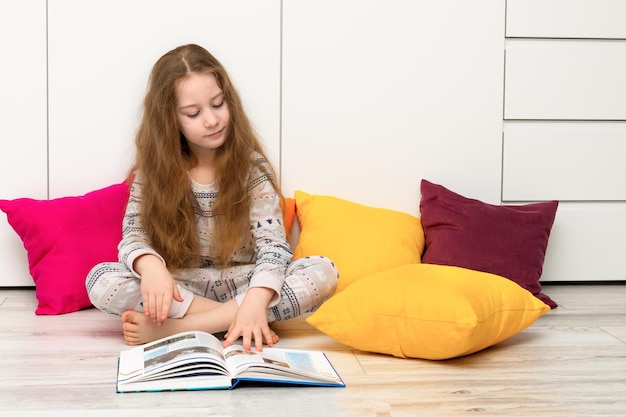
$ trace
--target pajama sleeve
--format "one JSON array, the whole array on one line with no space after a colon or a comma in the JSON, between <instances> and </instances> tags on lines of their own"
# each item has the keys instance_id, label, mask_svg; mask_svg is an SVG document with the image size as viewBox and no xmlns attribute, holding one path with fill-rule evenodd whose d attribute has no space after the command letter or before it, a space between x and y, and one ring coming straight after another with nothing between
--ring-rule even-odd
<instances>
[{"instance_id":1,"label":"pajama sleeve","mask_svg":"<svg viewBox=\"0 0 626 417\"><path fill-rule=\"evenodd\" d=\"M135 276L140 277L133 267L134 261L139 257L146 254L151 254L156 256L166 263L163 259L150 245L144 229L141 224L139 215L139 211L141 199L141 181L140 177L137 173L131 186L129 198L123 221L122 239L118 246L118 250L119 262L125 264L132 272Z\"/></svg>"},{"instance_id":2,"label":"pajama sleeve","mask_svg":"<svg viewBox=\"0 0 626 417\"><path fill-rule=\"evenodd\" d=\"M251 201L250 218L250 226L255 244L255 249L257 254L254 273L251 279L250 287L265 287L274 290L275 294L271 301L270 306L277 305L285 278L286 268L292 257L292 251L287 241L282 214L279 203L281 198L274 188L266 173L256 166L251 173L250 182ZM259 164L268 164L264 159L258 158ZM238 302L242 302L244 294L241 294Z\"/></svg>"}]
</instances>

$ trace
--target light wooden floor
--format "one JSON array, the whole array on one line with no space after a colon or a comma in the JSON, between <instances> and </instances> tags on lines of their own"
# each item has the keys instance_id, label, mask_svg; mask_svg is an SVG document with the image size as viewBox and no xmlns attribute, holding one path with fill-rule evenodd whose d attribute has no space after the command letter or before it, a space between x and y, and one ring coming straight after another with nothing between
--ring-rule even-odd
<instances>
[{"instance_id":1,"label":"light wooden floor","mask_svg":"<svg viewBox=\"0 0 626 417\"><path fill-rule=\"evenodd\" d=\"M61 316L34 316L35 301L33 290L0 289L0 416L98 417L147 416L291 416L296 417L321 416L495 416L626 416L626 284L608 285L544 285L545 291L561 306L542 317L530 328L501 344L465 358L439 362L408 360L354 351L318 332L301 320L275 326L281 337L280 346L325 351L347 384L347 388L258 388L244 387L231 391L215 391L115 394L116 359L119 351L126 348L121 338L119 319L93 309Z\"/></svg>"}]
</instances>

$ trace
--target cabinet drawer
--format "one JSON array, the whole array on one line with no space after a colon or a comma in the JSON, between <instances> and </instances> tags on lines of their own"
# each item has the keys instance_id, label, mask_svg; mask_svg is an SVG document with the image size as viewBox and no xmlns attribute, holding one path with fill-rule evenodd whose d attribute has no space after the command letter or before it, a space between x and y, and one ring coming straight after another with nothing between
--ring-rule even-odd
<instances>
[{"instance_id":1,"label":"cabinet drawer","mask_svg":"<svg viewBox=\"0 0 626 417\"><path fill-rule=\"evenodd\" d=\"M506 49L505 84L505 119L597 120L626 120L626 41L508 41Z\"/></svg>"},{"instance_id":2,"label":"cabinet drawer","mask_svg":"<svg viewBox=\"0 0 626 417\"><path fill-rule=\"evenodd\" d=\"M626 39L626 1L618 0L507 0L506 25L506 37L566 38L592 38L615 39Z\"/></svg>"},{"instance_id":3,"label":"cabinet drawer","mask_svg":"<svg viewBox=\"0 0 626 417\"><path fill-rule=\"evenodd\" d=\"M561 203L559 207L555 221L551 232L542 274L541 281L561 281L626 280L626 211L626 203Z\"/></svg>"},{"instance_id":4,"label":"cabinet drawer","mask_svg":"<svg viewBox=\"0 0 626 417\"><path fill-rule=\"evenodd\" d=\"M553 199L575 201L626 201L626 123L521 123L506 123L504 131L503 156L503 201L529 201Z\"/></svg>"}]
</instances>

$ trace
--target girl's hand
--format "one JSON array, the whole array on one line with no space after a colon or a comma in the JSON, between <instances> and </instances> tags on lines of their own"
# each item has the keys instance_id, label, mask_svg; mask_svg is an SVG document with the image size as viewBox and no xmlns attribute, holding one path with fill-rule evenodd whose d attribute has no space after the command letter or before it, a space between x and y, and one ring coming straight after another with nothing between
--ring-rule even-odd
<instances>
[{"instance_id":1,"label":"girl's hand","mask_svg":"<svg viewBox=\"0 0 626 417\"><path fill-rule=\"evenodd\" d=\"M158 325L162 325L167 318L172 304L173 299L180 302L183 301L175 281L173 277L159 258L151 255L145 255L138 258L135 262L135 269L141 276L141 292L144 311L144 314L150 317L152 321Z\"/></svg>"},{"instance_id":2,"label":"girl's hand","mask_svg":"<svg viewBox=\"0 0 626 417\"><path fill-rule=\"evenodd\" d=\"M260 352L264 341L270 348L273 344L273 336L268 324L267 317L267 310L269 302L274 294L273 290L261 287L254 287L247 290L244 299L235 316L234 320L231 324L225 336L223 347L227 347L231 345L241 336L243 337L243 349L247 351L251 350L252 340L254 338L255 349Z\"/></svg>"}]
</instances>

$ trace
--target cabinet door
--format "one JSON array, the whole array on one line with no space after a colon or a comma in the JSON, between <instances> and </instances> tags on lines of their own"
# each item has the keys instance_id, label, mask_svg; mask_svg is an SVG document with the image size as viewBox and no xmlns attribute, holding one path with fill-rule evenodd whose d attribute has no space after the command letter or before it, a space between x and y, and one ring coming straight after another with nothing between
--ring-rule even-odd
<instances>
[{"instance_id":1,"label":"cabinet door","mask_svg":"<svg viewBox=\"0 0 626 417\"><path fill-rule=\"evenodd\" d=\"M626 122L607 122L595 123L578 121L563 123L522 122L506 124L504 132L503 167L503 201L531 201L557 199L563 201L626 201Z\"/></svg>"},{"instance_id":2,"label":"cabinet door","mask_svg":"<svg viewBox=\"0 0 626 417\"><path fill-rule=\"evenodd\" d=\"M0 2L0 47L3 57L0 73L0 124L2 128L2 138L0 142L0 199L11 199L25 197L40 199L47 198L46 76L46 3L38 0ZM34 284L29 274L26 253L18 236L8 224L4 215L0 211L0 264L3 270L0 276L0 286L28 286Z\"/></svg>"},{"instance_id":3,"label":"cabinet door","mask_svg":"<svg viewBox=\"0 0 626 417\"><path fill-rule=\"evenodd\" d=\"M549 38L596 38L613 39L617 38L626 39L626 2L620 0L507 0L506 32L508 37Z\"/></svg>"},{"instance_id":4,"label":"cabinet door","mask_svg":"<svg viewBox=\"0 0 626 417\"><path fill-rule=\"evenodd\" d=\"M98 2L88 2L81 0L55 0L49 3L50 186L51 196L85 193L90 190L122 181L133 158L134 146L134 133L140 118L142 101L151 67L162 54L182 44L197 43L211 51L226 67L238 88L250 117L266 143L270 154L277 164L279 149L280 38L280 0L257 2L239 0L226 2L214 0L144 1L109 0Z\"/></svg>"},{"instance_id":5,"label":"cabinet door","mask_svg":"<svg viewBox=\"0 0 626 417\"><path fill-rule=\"evenodd\" d=\"M559 205L559 210L551 233L541 281L626 281L626 221L626 202L612 202L603 204L593 203L563 203Z\"/></svg>"},{"instance_id":6,"label":"cabinet door","mask_svg":"<svg viewBox=\"0 0 626 417\"><path fill-rule=\"evenodd\" d=\"M283 154L283 183L288 194L297 189L316 194L329 194L370 205L395 209L414 214L418 213L420 179L425 178L490 202L500 203L500 180L502 125L504 2L497 0L467 2L446 0L390 2L368 0L303 2L298 0L283 0Z\"/></svg>"}]
</instances>

